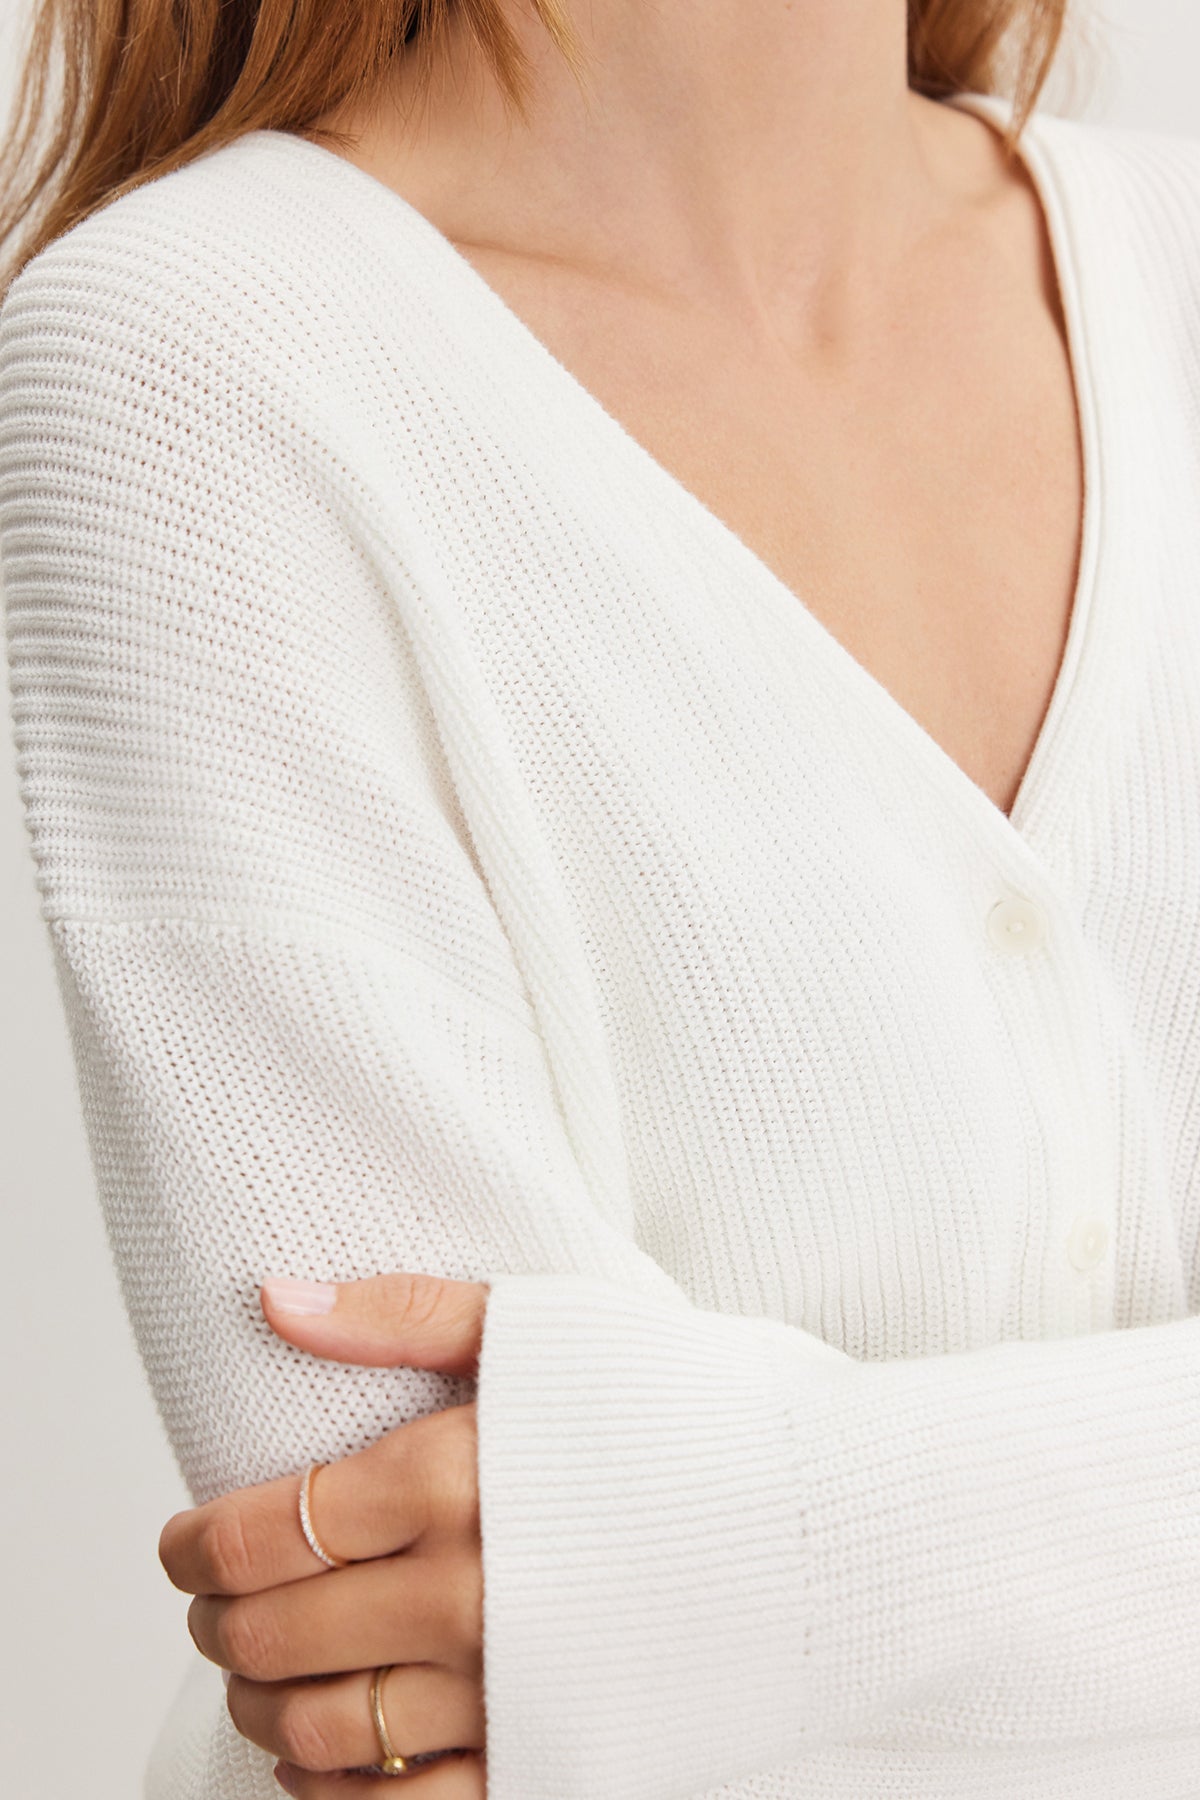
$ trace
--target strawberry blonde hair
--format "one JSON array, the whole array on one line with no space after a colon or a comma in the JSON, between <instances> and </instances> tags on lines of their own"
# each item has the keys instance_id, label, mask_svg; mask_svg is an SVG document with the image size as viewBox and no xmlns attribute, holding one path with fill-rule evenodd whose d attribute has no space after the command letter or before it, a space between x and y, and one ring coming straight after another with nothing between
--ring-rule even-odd
<instances>
[{"instance_id":1,"label":"strawberry blonde hair","mask_svg":"<svg viewBox=\"0 0 1200 1800\"><path fill-rule=\"evenodd\" d=\"M473 35L494 71L507 105L525 118L528 62L495 0L212 0L37 0L15 107L0 157L0 246L9 249L0 295L21 265L57 236L116 196L256 127L282 129L346 147L351 140L314 122L377 83L399 55L419 58L419 85L428 81L453 10ZM909 85L930 98L963 91L1008 92L1015 106L1007 140L1011 152L1042 88L1063 31L1067 0L908 0ZM529 0L535 14L580 81L585 63L567 16L567 0ZM19 252L10 249L18 230L24 233Z\"/></svg>"}]
</instances>

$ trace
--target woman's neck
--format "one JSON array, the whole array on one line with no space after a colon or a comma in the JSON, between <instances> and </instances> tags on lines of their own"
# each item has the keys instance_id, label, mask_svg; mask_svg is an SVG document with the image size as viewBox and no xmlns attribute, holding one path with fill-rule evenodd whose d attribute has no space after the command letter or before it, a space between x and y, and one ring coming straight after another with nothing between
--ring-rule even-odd
<instances>
[{"instance_id":1,"label":"woman's neck","mask_svg":"<svg viewBox=\"0 0 1200 1800\"><path fill-rule=\"evenodd\" d=\"M798 352L851 338L878 313L878 296L924 234L938 231L999 179L994 135L976 120L922 98L908 90L905 0L654 0L591 0L570 10L587 61L586 94L533 14L503 0L514 34L530 60L528 123L508 114L486 60L456 13L439 73L418 106L415 57L398 64L374 105L357 102L322 119L359 136L351 160L398 188L460 245L558 261L608 278L699 299L768 332L784 319Z\"/></svg>"}]
</instances>

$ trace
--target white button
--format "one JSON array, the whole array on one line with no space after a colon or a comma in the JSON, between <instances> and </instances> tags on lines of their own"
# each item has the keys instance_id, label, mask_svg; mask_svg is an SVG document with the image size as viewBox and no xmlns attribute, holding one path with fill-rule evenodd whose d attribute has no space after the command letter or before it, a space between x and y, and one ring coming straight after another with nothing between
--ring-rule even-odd
<instances>
[{"instance_id":1,"label":"white button","mask_svg":"<svg viewBox=\"0 0 1200 1800\"><path fill-rule=\"evenodd\" d=\"M1096 1267L1105 1255L1109 1240L1109 1232L1106 1223L1101 1219L1081 1214L1075 1219L1067 1241L1067 1256L1072 1265L1081 1272L1086 1272Z\"/></svg>"},{"instance_id":2,"label":"white button","mask_svg":"<svg viewBox=\"0 0 1200 1800\"><path fill-rule=\"evenodd\" d=\"M1028 953L1045 942L1048 934L1048 921L1043 908L1031 899L1018 896L1011 896L997 902L987 914L987 930L992 943L1002 951L1012 953Z\"/></svg>"}]
</instances>

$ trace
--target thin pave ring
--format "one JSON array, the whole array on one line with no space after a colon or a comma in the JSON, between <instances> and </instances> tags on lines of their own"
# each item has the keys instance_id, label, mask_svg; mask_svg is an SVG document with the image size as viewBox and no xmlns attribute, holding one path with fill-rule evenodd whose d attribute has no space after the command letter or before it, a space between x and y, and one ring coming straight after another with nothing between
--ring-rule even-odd
<instances>
[{"instance_id":1,"label":"thin pave ring","mask_svg":"<svg viewBox=\"0 0 1200 1800\"><path fill-rule=\"evenodd\" d=\"M330 1569L345 1568L347 1559L338 1558L327 1551L316 1534L311 1517L311 1485L315 1470L326 1465L311 1463L306 1470L300 1483L298 1500L300 1524L307 1543L317 1557Z\"/></svg>"},{"instance_id":2,"label":"thin pave ring","mask_svg":"<svg viewBox=\"0 0 1200 1800\"><path fill-rule=\"evenodd\" d=\"M382 1681L394 1665L386 1665L377 1668L372 1681L370 1695L371 1707L382 1754L381 1771L388 1776L408 1773L408 1761L395 1751L387 1727L382 1708Z\"/></svg>"}]
</instances>

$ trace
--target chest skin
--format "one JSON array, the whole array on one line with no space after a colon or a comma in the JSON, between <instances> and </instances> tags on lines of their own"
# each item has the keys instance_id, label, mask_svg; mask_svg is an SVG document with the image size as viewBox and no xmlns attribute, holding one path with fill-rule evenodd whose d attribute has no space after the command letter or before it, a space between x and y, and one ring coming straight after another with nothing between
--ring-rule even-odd
<instances>
[{"instance_id":1,"label":"chest skin","mask_svg":"<svg viewBox=\"0 0 1200 1800\"><path fill-rule=\"evenodd\" d=\"M437 541L463 664L434 669L455 719L463 690L477 694L505 747L513 806L527 810L548 858L514 870L509 838L481 851L569 1096L587 1095L587 1141L643 1246L700 1305L786 1319L861 1357L926 1354L1038 1330L1146 1317L1148 1294L1177 1296L1183 1272L1168 1220L1189 1164L1190 1125L1164 1146L1150 1103L1114 1142L1111 1095L1139 1084L1148 1048L1132 1039L1119 950L1128 922L1177 918L1183 867L1119 866L1103 796L1145 785L1132 719L1191 713L1149 690L1193 680L1187 655L1159 667L1145 610L1156 588L1144 565L1131 584L1115 495L1139 554L1181 544L1111 421L1140 416L1148 400L1106 340L1135 299L1089 266L1083 347L1101 355L1107 500L1103 600L1082 667L1056 688L1079 576L1083 459L1062 309L1039 206L1015 179L950 228L852 345L750 347L727 315L710 317L481 246L430 207L444 242L422 232L411 315L436 324L435 367L452 341L484 372L471 412L471 455L491 483L462 526L463 457L435 412L419 445L429 502L412 526ZM1097 1279L1080 1301L1061 1275L1065 1234L1079 1211L1112 1217L1120 1289ZM1017 960L994 955L985 920L1010 891L1048 909L1057 954ZM372 455L404 415L395 464L403 482L424 415L390 407L372 433ZM447 242L504 304L496 309L454 269ZM1053 692L1063 699L1054 740L1039 736ZM546 965L553 918L568 978ZM1049 748L1035 783L1023 782L1034 743ZM1082 919L1101 869L1103 919ZM1162 956L1178 972L1178 942L1163 931ZM1178 638L1174 585L1161 590ZM467 790L492 793L491 766ZM1146 1217L1163 1224L1147 1256ZM1112 821L1139 816L1118 799ZM566 1003L572 1029L552 1035Z\"/></svg>"},{"instance_id":2,"label":"chest skin","mask_svg":"<svg viewBox=\"0 0 1200 1800\"><path fill-rule=\"evenodd\" d=\"M723 314L684 309L638 290L605 288L579 272L467 243L456 246L511 309L644 448L751 549L1005 814L1012 806L1047 710L1063 655L1078 576L1083 500L1083 464L1074 383L1049 235L1038 196L1022 165L1003 165L996 132L977 118L949 112L946 129L963 135L963 154L995 165L986 202L923 249L900 292L854 346L805 355L748 342Z\"/></svg>"}]
</instances>

